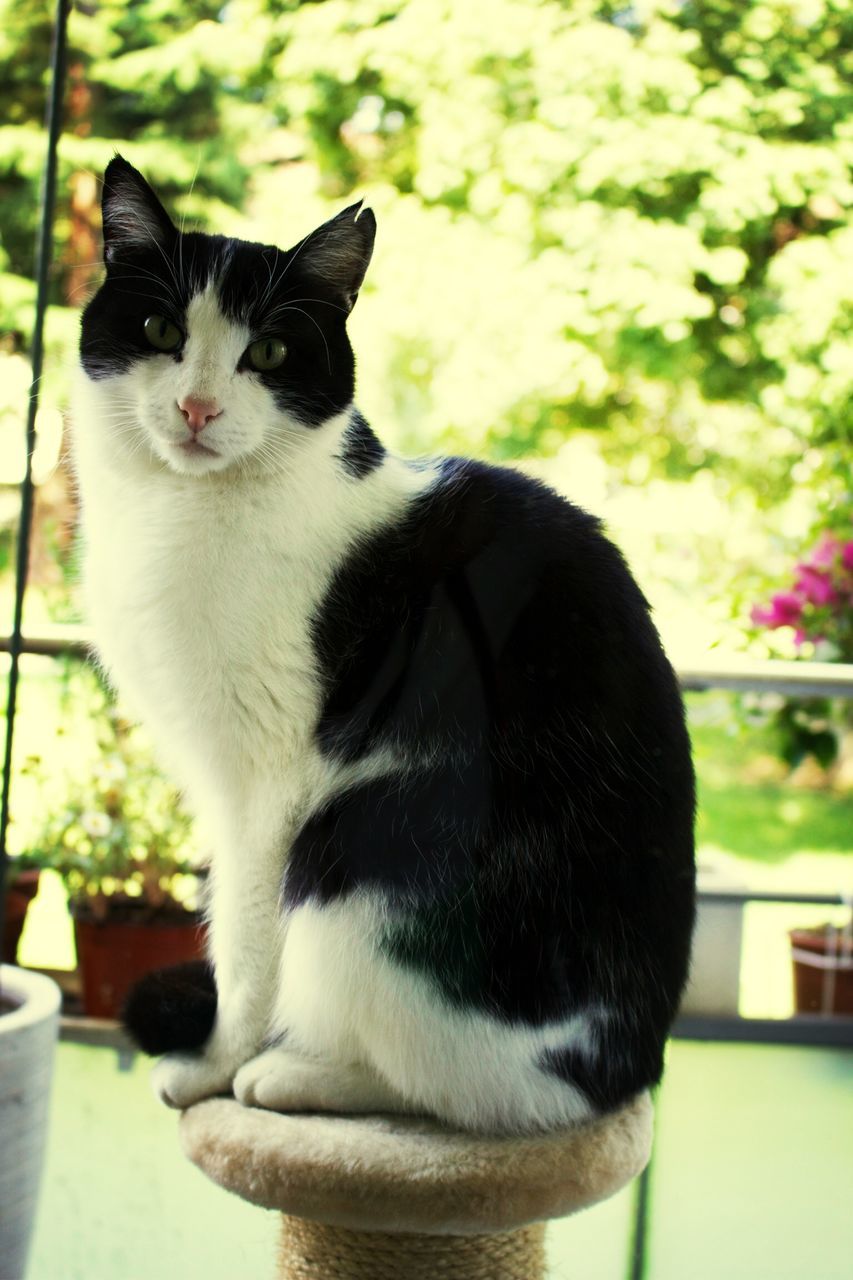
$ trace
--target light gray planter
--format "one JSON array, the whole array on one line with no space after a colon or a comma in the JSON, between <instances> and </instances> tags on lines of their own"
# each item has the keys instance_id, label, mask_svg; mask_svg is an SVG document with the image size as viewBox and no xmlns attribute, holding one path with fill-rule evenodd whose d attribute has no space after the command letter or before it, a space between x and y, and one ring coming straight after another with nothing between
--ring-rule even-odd
<instances>
[{"instance_id":1,"label":"light gray planter","mask_svg":"<svg viewBox=\"0 0 853 1280\"><path fill-rule=\"evenodd\" d=\"M0 1277L4 1280L23 1280L36 1209L47 1126L49 1094L59 1019L60 991L56 984L46 977L4 964L0 969L0 1161ZM17 1007L4 1012L7 1002Z\"/></svg>"},{"instance_id":2,"label":"light gray planter","mask_svg":"<svg viewBox=\"0 0 853 1280\"><path fill-rule=\"evenodd\" d=\"M738 1015L740 974L744 916L743 903L713 902L699 900L693 944L690 977L679 1011L684 1015L733 1016ZM708 863L699 865L697 881L699 889L721 891L740 891L745 886L724 866Z\"/></svg>"}]
</instances>

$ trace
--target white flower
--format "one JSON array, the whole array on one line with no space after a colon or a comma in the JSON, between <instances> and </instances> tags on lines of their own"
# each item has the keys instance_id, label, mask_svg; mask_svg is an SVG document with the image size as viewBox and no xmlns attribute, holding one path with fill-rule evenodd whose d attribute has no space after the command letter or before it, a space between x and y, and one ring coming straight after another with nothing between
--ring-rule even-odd
<instances>
[{"instance_id":1,"label":"white flower","mask_svg":"<svg viewBox=\"0 0 853 1280\"><path fill-rule=\"evenodd\" d=\"M110 756L96 762L93 769L96 779L109 783L121 782L127 777L127 771L124 763L119 756Z\"/></svg>"},{"instance_id":2,"label":"white flower","mask_svg":"<svg viewBox=\"0 0 853 1280\"><path fill-rule=\"evenodd\" d=\"M99 838L108 835L111 829L111 820L106 814L96 811L88 811L81 814L80 822L85 832L92 838Z\"/></svg>"}]
</instances>

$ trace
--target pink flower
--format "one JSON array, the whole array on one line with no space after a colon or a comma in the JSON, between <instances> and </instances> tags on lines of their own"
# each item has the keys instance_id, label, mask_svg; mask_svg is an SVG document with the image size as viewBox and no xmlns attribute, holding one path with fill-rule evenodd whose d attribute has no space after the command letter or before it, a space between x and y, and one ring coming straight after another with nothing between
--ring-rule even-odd
<instances>
[{"instance_id":1,"label":"pink flower","mask_svg":"<svg viewBox=\"0 0 853 1280\"><path fill-rule=\"evenodd\" d=\"M803 601L799 595L792 591L777 592L772 598L770 606L754 606L751 612L752 621L758 625L762 625L772 629L784 626L792 626L799 621L802 613Z\"/></svg>"},{"instance_id":2,"label":"pink flower","mask_svg":"<svg viewBox=\"0 0 853 1280\"><path fill-rule=\"evenodd\" d=\"M818 568L832 568L841 545L840 541L831 532L825 532L820 538L808 557L805 563Z\"/></svg>"},{"instance_id":3,"label":"pink flower","mask_svg":"<svg viewBox=\"0 0 853 1280\"><path fill-rule=\"evenodd\" d=\"M822 572L808 564L800 564L798 568L798 573L794 590L803 601L819 606L833 603L839 598L827 572Z\"/></svg>"}]
</instances>

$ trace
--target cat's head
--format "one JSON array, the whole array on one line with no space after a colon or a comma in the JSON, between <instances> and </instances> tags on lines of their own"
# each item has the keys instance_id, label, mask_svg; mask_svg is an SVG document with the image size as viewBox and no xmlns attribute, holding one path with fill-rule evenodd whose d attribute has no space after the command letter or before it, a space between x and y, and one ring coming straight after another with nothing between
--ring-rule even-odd
<instances>
[{"instance_id":1,"label":"cat's head","mask_svg":"<svg viewBox=\"0 0 853 1280\"><path fill-rule=\"evenodd\" d=\"M370 260L375 233L373 213L352 205L288 250L223 237L179 231L142 175L118 155L105 170L102 208L106 279L82 313L81 363L103 410L102 423L135 451L145 450L181 475L197 475L225 469L251 458L282 459L299 435L316 429L350 405L354 389L354 360L345 325Z\"/></svg>"}]
</instances>

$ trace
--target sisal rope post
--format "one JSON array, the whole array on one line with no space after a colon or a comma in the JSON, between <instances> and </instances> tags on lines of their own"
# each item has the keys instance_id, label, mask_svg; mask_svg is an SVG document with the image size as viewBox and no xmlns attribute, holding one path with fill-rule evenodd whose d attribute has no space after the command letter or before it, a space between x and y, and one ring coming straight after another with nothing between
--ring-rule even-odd
<instances>
[{"instance_id":1,"label":"sisal rope post","mask_svg":"<svg viewBox=\"0 0 853 1280\"><path fill-rule=\"evenodd\" d=\"M281 1280L454 1280L542 1280L545 1273L545 1223L536 1223L513 1231L467 1236L453 1236L357 1231L283 1215L277 1278Z\"/></svg>"}]
</instances>

